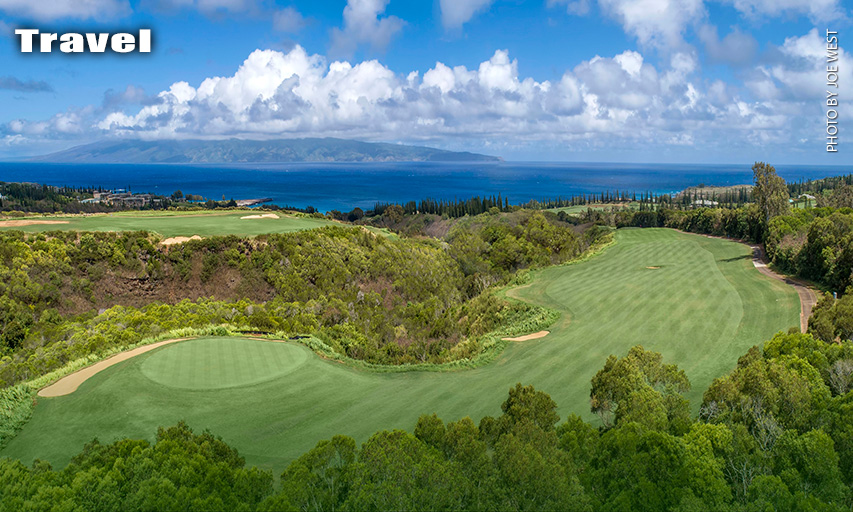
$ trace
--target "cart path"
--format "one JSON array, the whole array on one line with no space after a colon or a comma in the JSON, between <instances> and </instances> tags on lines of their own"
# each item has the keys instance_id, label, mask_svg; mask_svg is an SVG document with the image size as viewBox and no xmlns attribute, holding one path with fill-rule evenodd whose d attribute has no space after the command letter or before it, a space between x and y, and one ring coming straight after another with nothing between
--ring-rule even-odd
<instances>
[{"instance_id":1,"label":"cart path","mask_svg":"<svg viewBox=\"0 0 853 512\"><path fill-rule=\"evenodd\" d=\"M801 304L801 313L800 317L801 327L801 332L806 333L808 329L808 321L818 300L818 295L816 291L806 283L793 278L787 277L776 272L768 267L764 251L759 245L749 244L753 251L753 263L757 270L763 274L775 279L779 280L793 287L798 293Z\"/></svg>"},{"instance_id":2,"label":"cart path","mask_svg":"<svg viewBox=\"0 0 853 512\"><path fill-rule=\"evenodd\" d=\"M67 395L73 393L84 382L98 373L112 366L134 357L168 344L184 341L192 338L178 338L163 341L139 347L119 353L101 361L77 371L60 379L56 382L42 389L38 392L38 396L43 397L55 397Z\"/></svg>"}]
</instances>

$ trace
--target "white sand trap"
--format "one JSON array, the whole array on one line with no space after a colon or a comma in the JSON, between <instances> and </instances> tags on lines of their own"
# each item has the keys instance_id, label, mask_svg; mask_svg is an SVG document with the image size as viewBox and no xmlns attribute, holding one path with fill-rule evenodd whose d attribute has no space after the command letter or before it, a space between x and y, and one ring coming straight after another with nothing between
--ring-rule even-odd
<instances>
[{"instance_id":1,"label":"white sand trap","mask_svg":"<svg viewBox=\"0 0 853 512\"><path fill-rule=\"evenodd\" d=\"M281 218L276 214L272 213L267 213L269 214L254 215L250 215L241 217L241 220L252 219L263 219L268 218L273 219L277 219Z\"/></svg>"},{"instance_id":2,"label":"white sand trap","mask_svg":"<svg viewBox=\"0 0 853 512\"><path fill-rule=\"evenodd\" d=\"M550 331L545 330L530 334L518 337L508 338L503 338L503 340L508 341L520 342L543 338L550 334Z\"/></svg>"},{"instance_id":3,"label":"white sand trap","mask_svg":"<svg viewBox=\"0 0 853 512\"><path fill-rule=\"evenodd\" d=\"M192 240L200 240L203 238L198 235L194 235L191 237L187 237L181 236L168 238L162 241L161 245L167 246L179 244Z\"/></svg>"},{"instance_id":4,"label":"white sand trap","mask_svg":"<svg viewBox=\"0 0 853 512\"><path fill-rule=\"evenodd\" d=\"M43 225L64 224L68 224L68 221L52 220L23 219L22 219L17 220L8 220L0 221L0 227L19 227L33 225Z\"/></svg>"},{"instance_id":5,"label":"white sand trap","mask_svg":"<svg viewBox=\"0 0 853 512\"><path fill-rule=\"evenodd\" d=\"M42 389L37 394L42 397L54 397L67 395L73 393L84 382L98 373L114 365L136 356L147 352L168 344L184 341L191 338L180 338L178 339L171 339L140 347L114 355L109 358L64 377L53 384Z\"/></svg>"}]
</instances>

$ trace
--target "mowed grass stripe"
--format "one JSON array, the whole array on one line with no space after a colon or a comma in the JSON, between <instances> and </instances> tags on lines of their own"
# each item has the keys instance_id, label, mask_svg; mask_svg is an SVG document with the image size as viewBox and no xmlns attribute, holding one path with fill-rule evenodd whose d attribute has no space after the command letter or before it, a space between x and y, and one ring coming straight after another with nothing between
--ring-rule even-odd
<instances>
[{"instance_id":1,"label":"mowed grass stripe","mask_svg":"<svg viewBox=\"0 0 853 512\"><path fill-rule=\"evenodd\" d=\"M477 422L483 415L498 415L508 389L517 382L534 385L554 397L562 417L572 412L596 422L588 407L589 382L610 354L624 355L635 343L662 352L666 361L682 366L695 386L689 395L695 409L711 379L731 371L740 355L777 332L799 324L799 302L795 291L755 271L749 258L750 249L739 244L666 230L618 230L616 245L586 262L534 272L531 284L509 293L557 309L562 315L546 338L510 345L494 363L480 369L443 373L418 372L386 374L364 372L319 358L304 347L292 344L213 338L180 343L137 357L94 376L70 396L40 400L31 421L0 455L18 458L28 464L37 456L61 467L94 436L105 442L122 437L151 438L157 427L185 419L197 430L208 428L239 449L248 462L281 471L287 463L314 446L318 440L344 433L362 441L379 429L412 428L420 414L436 413L448 422L469 415ZM216 351L230 351L225 367L232 366L247 380L220 389L187 389L176 385L185 373L213 371L208 358ZM265 362L282 374L256 383L250 376L265 373ZM147 376L161 365L172 375ZM647 270L645 266L662 266L661 270Z\"/></svg>"}]
</instances>

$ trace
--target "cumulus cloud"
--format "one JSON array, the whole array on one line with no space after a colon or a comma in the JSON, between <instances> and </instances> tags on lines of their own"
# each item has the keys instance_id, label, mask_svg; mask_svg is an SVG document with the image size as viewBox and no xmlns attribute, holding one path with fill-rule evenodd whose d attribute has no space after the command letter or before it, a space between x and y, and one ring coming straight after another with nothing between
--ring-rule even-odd
<instances>
[{"instance_id":1,"label":"cumulus cloud","mask_svg":"<svg viewBox=\"0 0 853 512\"><path fill-rule=\"evenodd\" d=\"M600 136L634 138L642 135L649 138L649 122L667 130L683 128L688 123L713 117L697 88L690 82L696 59L690 54L676 54L666 69L659 70L647 63L639 52L627 51L612 57L597 57L583 62L554 82L519 77L518 63L503 49L473 69L439 63L421 75L418 71L401 76L374 60L353 64L343 61L328 62L323 56L309 54L299 45L287 53L258 49L247 58L233 76L207 78L196 87L180 81L157 95L158 101L133 112L115 111L94 121L98 129L110 134L151 138L228 137L232 136L275 137L335 136L348 138L421 140L451 137L541 140L572 140Z\"/></svg>"},{"instance_id":2,"label":"cumulus cloud","mask_svg":"<svg viewBox=\"0 0 853 512\"><path fill-rule=\"evenodd\" d=\"M754 18L769 17L776 17L787 14L805 14L815 23L846 17L841 0L722 0L726 3L732 4L737 10L746 15Z\"/></svg>"},{"instance_id":3,"label":"cumulus cloud","mask_svg":"<svg viewBox=\"0 0 853 512\"><path fill-rule=\"evenodd\" d=\"M53 86L44 81L33 81L35 80L24 81L12 76L0 76L0 90L9 90L26 93L43 92L54 92Z\"/></svg>"},{"instance_id":4,"label":"cumulus cloud","mask_svg":"<svg viewBox=\"0 0 853 512\"><path fill-rule=\"evenodd\" d=\"M746 89L716 80L710 83L698 74L698 59L693 51L678 51L657 65L650 62L639 52L630 50L614 55L593 57L566 71L558 79L541 81L519 75L519 63L505 50L499 50L475 67L453 66L440 62L426 70L398 74L376 60L349 62L313 55L298 45L288 51L258 50L252 52L232 75L211 77L197 83L179 81L152 96L135 87L106 94L102 106L66 112L45 121L16 120L0 126L0 138L20 144L24 140L63 140L83 136L92 139L107 136L154 139L243 137L249 139L319 137L420 142L502 146L526 144L571 149L643 148L678 148L701 143L704 150L728 151L753 144L778 144L788 150L808 138L820 116L814 114L815 97L820 98L820 35L814 30L802 37L791 38L765 59ZM853 70L845 53L844 67ZM765 87L759 95L751 87ZM853 76L845 75L841 78L853 82Z\"/></svg>"},{"instance_id":5,"label":"cumulus cloud","mask_svg":"<svg viewBox=\"0 0 853 512\"><path fill-rule=\"evenodd\" d=\"M273 26L275 30L291 34L299 32L306 25L306 20L299 11L292 7L286 7L286 8L273 12Z\"/></svg>"},{"instance_id":6,"label":"cumulus cloud","mask_svg":"<svg viewBox=\"0 0 853 512\"><path fill-rule=\"evenodd\" d=\"M711 25L703 25L696 33L703 44L710 60L716 63L724 63L739 66L753 63L758 50L758 43L752 36L743 32L739 29L735 28L721 40L718 35L717 28Z\"/></svg>"},{"instance_id":7,"label":"cumulus cloud","mask_svg":"<svg viewBox=\"0 0 853 512\"><path fill-rule=\"evenodd\" d=\"M383 50L387 47L391 40L404 26L406 22L395 16L382 17L390 0L348 0L343 12L343 26L340 30L336 28L332 30L332 53L350 56L361 44L367 44L376 50Z\"/></svg>"},{"instance_id":8,"label":"cumulus cloud","mask_svg":"<svg viewBox=\"0 0 853 512\"><path fill-rule=\"evenodd\" d=\"M804 36L786 38L782 46L773 49L748 83L757 97L760 93L766 97L806 102L821 102L825 95L826 88L826 47L825 36L816 29L812 30ZM853 84L853 61L848 52L840 48L838 56L839 84Z\"/></svg>"},{"instance_id":9,"label":"cumulus cloud","mask_svg":"<svg viewBox=\"0 0 853 512\"><path fill-rule=\"evenodd\" d=\"M687 28L702 18L706 14L702 0L597 0L604 13L618 21L623 27L626 33L636 37L641 44L672 48L678 46L682 41L682 35Z\"/></svg>"},{"instance_id":10,"label":"cumulus cloud","mask_svg":"<svg viewBox=\"0 0 853 512\"><path fill-rule=\"evenodd\" d=\"M487 9L493 2L493 0L440 0L440 5L442 21L445 28L452 29L458 29L465 23L469 21L478 13Z\"/></svg>"},{"instance_id":11,"label":"cumulus cloud","mask_svg":"<svg viewBox=\"0 0 853 512\"><path fill-rule=\"evenodd\" d=\"M11 16L16 16L39 21L51 21L64 18L85 20L86 19L105 20L112 19L126 15L131 12L130 6L127 0L0 0L0 10Z\"/></svg>"},{"instance_id":12,"label":"cumulus cloud","mask_svg":"<svg viewBox=\"0 0 853 512\"><path fill-rule=\"evenodd\" d=\"M87 133L92 133L89 123L94 110L91 106L84 109L74 110L56 114L46 121L29 121L21 119L12 120L0 128L0 135L14 139L18 144L41 138L54 139L73 139Z\"/></svg>"},{"instance_id":13,"label":"cumulus cloud","mask_svg":"<svg viewBox=\"0 0 853 512\"><path fill-rule=\"evenodd\" d=\"M159 102L158 98L147 95L143 89L129 84L123 91L117 91L110 89L105 92L102 104L103 109L108 110L127 105L147 105Z\"/></svg>"}]
</instances>

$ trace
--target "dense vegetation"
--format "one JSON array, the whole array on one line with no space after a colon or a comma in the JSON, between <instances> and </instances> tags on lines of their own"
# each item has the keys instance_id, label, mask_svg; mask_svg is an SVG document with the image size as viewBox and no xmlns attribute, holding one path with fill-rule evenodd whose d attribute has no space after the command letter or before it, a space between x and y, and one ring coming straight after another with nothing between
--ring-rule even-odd
<instances>
[{"instance_id":1,"label":"dense vegetation","mask_svg":"<svg viewBox=\"0 0 853 512\"><path fill-rule=\"evenodd\" d=\"M8 183L0 182L0 212L21 214L25 212L44 213L64 212L69 213L87 213L115 211L115 208L100 204L82 203L81 200L92 197L94 189L89 188L58 187L45 185L25 183Z\"/></svg>"},{"instance_id":2,"label":"dense vegetation","mask_svg":"<svg viewBox=\"0 0 853 512\"><path fill-rule=\"evenodd\" d=\"M487 289L508 282L519 270L561 263L576 257L605 234L578 236L570 226L550 221L540 213L520 212L512 214L478 216L458 226L442 241L430 239L387 239L360 228L332 227L295 233L244 239L233 236L196 240L172 247L159 246L157 237L144 232L98 233L55 232L42 234L0 232L0 381L7 385L40 375L87 354L138 342L177 328L225 324L241 329L294 335L316 333L336 354L377 364L439 363L475 357L485 348L480 338L491 330L514 322L536 327L547 315L535 307L494 297Z\"/></svg>"},{"instance_id":3,"label":"dense vegetation","mask_svg":"<svg viewBox=\"0 0 853 512\"><path fill-rule=\"evenodd\" d=\"M782 334L749 351L731 374L716 381L706 392L700 419L690 419L682 394L690 385L678 367L664 363L659 355L635 346L624 358L611 357L592 381L591 407L612 417L599 429L572 415L561 424L550 396L520 383L510 390L499 417L484 417L478 424L468 418L445 423L435 415L422 415L412 432L378 431L359 447L354 439L340 435L323 441L289 465L276 485L272 473L248 467L236 451L209 433L195 434L184 424L158 431L155 442L124 439L108 445L93 441L65 468L58 471L38 460L30 468L8 458L0 461L0 510L427 510L736 511L849 511L853 481L853 380L840 381L832 369L853 362L853 344L829 345L803 334Z\"/></svg>"},{"instance_id":4,"label":"dense vegetation","mask_svg":"<svg viewBox=\"0 0 853 512\"><path fill-rule=\"evenodd\" d=\"M808 194L817 196L817 198L824 197L830 194L835 190L843 187L853 185L853 173L847 175L830 177L814 180L808 180L788 184L789 193L793 197L797 197L803 194Z\"/></svg>"}]
</instances>

